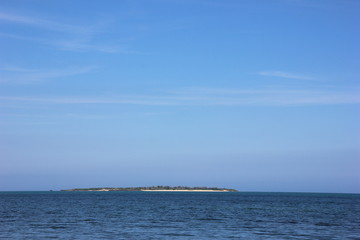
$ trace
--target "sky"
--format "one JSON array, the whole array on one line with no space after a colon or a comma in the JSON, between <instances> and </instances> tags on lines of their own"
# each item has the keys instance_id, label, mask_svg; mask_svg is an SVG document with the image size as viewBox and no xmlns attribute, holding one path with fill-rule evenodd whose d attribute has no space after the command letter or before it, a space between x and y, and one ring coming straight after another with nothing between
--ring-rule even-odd
<instances>
[{"instance_id":1,"label":"sky","mask_svg":"<svg viewBox=\"0 0 360 240\"><path fill-rule=\"evenodd\" d=\"M152 186L157 185L225 187L243 191L360 193L360 14L360 2L356 0L124 0L92 1L4 0L0 2L0 191L58 190L71 188Z\"/></svg>"}]
</instances>

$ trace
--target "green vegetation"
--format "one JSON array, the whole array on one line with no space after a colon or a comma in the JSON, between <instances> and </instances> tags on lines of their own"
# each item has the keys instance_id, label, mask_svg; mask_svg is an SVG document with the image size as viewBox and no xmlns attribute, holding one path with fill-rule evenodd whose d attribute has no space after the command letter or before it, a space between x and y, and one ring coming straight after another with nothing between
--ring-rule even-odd
<instances>
[{"instance_id":1,"label":"green vegetation","mask_svg":"<svg viewBox=\"0 0 360 240\"><path fill-rule=\"evenodd\" d=\"M73 189L61 190L62 191L132 191L161 190L188 190L192 191L201 190L216 191L237 192L237 190L233 189L222 188L212 187L193 187L177 186L173 187L169 186L154 186L150 187L135 187L115 188L108 187L102 188L77 188Z\"/></svg>"}]
</instances>

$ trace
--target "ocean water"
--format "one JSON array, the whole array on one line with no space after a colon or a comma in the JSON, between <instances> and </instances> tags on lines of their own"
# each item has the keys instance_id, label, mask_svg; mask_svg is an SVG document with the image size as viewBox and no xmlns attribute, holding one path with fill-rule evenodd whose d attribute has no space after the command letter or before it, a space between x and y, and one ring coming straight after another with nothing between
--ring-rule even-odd
<instances>
[{"instance_id":1,"label":"ocean water","mask_svg":"<svg viewBox=\"0 0 360 240\"><path fill-rule=\"evenodd\" d=\"M0 192L0 239L156 239L244 239L248 240L257 239L360 239L360 194L314 194L292 193L209 193L113 192Z\"/></svg>"}]
</instances>

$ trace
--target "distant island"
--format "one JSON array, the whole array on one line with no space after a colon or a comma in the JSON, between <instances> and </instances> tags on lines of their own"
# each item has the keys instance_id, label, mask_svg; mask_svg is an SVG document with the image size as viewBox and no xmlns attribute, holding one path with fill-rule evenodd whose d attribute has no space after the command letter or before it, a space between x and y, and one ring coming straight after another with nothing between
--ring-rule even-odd
<instances>
[{"instance_id":1,"label":"distant island","mask_svg":"<svg viewBox=\"0 0 360 240\"><path fill-rule=\"evenodd\" d=\"M168 186L153 186L151 187L124 187L112 188L108 187L102 188L80 188L61 190L62 191L146 191L171 192L238 192L237 190L233 189L222 188L212 187L190 187L178 186L174 187Z\"/></svg>"}]
</instances>

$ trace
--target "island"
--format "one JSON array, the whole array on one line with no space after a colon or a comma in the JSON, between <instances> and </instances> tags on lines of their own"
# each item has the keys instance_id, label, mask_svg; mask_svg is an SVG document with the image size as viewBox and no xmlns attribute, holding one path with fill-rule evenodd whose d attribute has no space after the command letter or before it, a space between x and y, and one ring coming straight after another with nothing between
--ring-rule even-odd
<instances>
[{"instance_id":1,"label":"island","mask_svg":"<svg viewBox=\"0 0 360 240\"><path fill-rule=\"evenodd\" d=\"M191 187L177 186L173 187L169 186L153 186L151 187L119 187L113 188L115 187L94 188L80 188L61 190L62 191L133 191L164 192L238 192L237 190L233 189L224 188L210 187Z\"/></svg>"}]
</instances>

